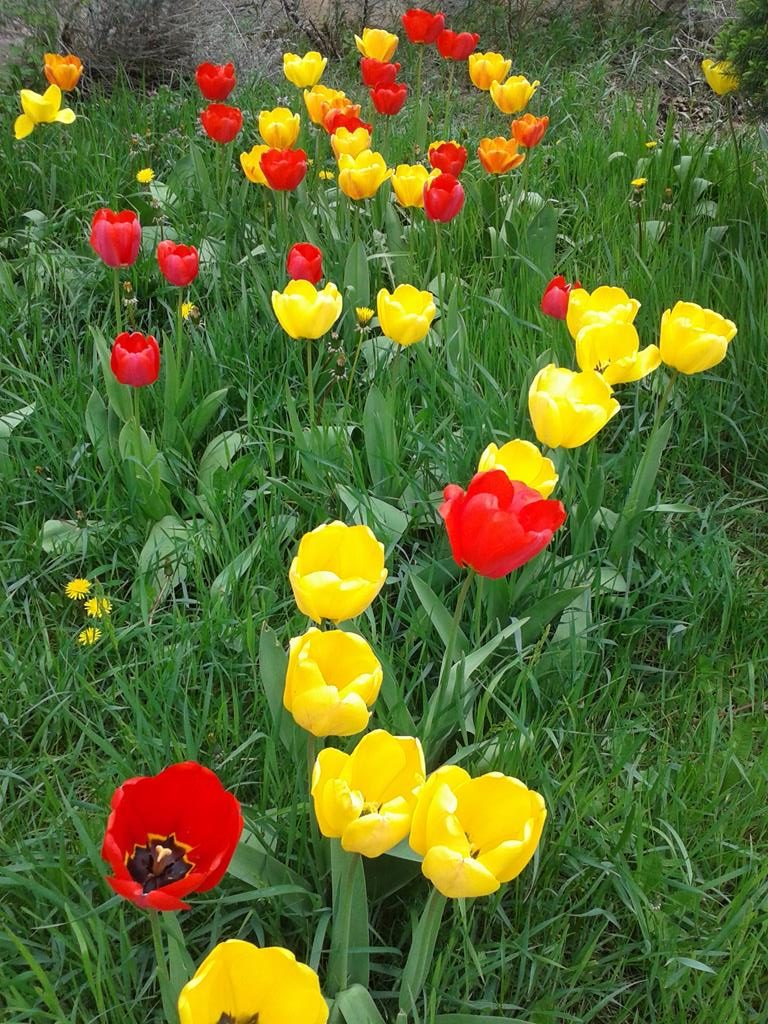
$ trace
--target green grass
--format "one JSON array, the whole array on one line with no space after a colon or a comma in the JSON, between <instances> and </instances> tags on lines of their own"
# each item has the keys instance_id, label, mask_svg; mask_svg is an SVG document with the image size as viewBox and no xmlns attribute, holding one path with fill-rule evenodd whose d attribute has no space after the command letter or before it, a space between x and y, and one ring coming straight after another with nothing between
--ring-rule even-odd
<instances>
[{"instance_id":1,"label":"green grass","mask_svg":"<svg viewBox=\"0 0 768 1024\"><path fill-rule=\"evenodd\" d=\"M224 937L285 945L323 973L330 899L324 852L311 849L303 765L280 747L261 684L260 633L268 625L283 646L306 627L292 600L286 572L301 533L329 519L364 517L369 494L383 502L366 515L388 544L389 583L359 625L385 664L387 682L372 722L402 732L420 721L436 683L444 646L411 581L418 574L452 611L460 582L435 507L445 482L467 482L488 440L531 435L525 396L536 367L554 358L572 365L566 329L537 312L541 290L553 272L622 286L643 303L637 322L644 343L655 341L661 312L682 297L719 310L740 327L727 359L712 372L678 381L672 404L675 426L640 539L622 585L599 573L610 537L586 515L598 504L619 511L648 436L659 381L620 388L622 411L584 452L559 452L560 496L572 515L561 540L523 571L471 594L463 627L476 646L559 590L584 587L565 614L504 642L482 667L474 733L455 729L442 752L475 772L494 769L518 776L545 796L550 815L535 863L494 898L448 906L420 1017L455 1024L492 1016L520 1022L757 1022L765 1019L768 871L765 858L768 763L763 682L768 668L765 531L768 226L765 149L749 130L741 137L741 176L723 122L704 137L656 129L656 96L624 94L611 83L611 57L566 67L542 48L522 69L545 83L532 106L553 124L527 169L502 183L485 179L475 160L466 174L467 206L444 236L449 291L456 285L455 335L446 350L434 341L379 367L364 354L350 393L323 373L322 429L307 434L303 351L277 327L269 303L289 242L305 238L323 245L328 278L343 286L350 236L345 202L338 218L315 211L312 197L330 186L309 180L285 238L262 191L244 182L233 156L225 213L195 167L214 168L214 146L194 134L198 100L191 87L144 96L127 88L72 101L80 116L74 127L39 130L21 145L5 130L0 145L5 176L0 198L0 415L34 402L36 410L11 434L0 499L3 645L0 979L4 1022L143 1022L162 1018L147 916L109 893L99 852L111 792L123 780L190 756L214 768L243 803L249 828L269 840L275 858L299 874L311 896L281 891L285 875L240 868L182 918L194 962ZM136 567L149 525L129 503L119 471L102 469L83 426L91 388L104 390L90 328L114 335L110 276L86 244L95 207L135 205L148 225L154 213L133 174L145 165L176 193L168 228L209 255L192 293L204 323L186 329L196 360L194 396L228 386L226 404L194 453L225 428L246 438L239 456L201 499L195 496L195 460L181 462L176 511L198 521L204 541L190 546L185 579L148 612L155 592ZM422 908L428 886L403 863L388 857L367 866L372 903L372 993L389 1021L411 917ZM434 240L417 214L414 231L374 233L371 218L361 217L373 299L380 284L435 282ZM132 270L138 327L168 333L174 297L156 272L151 243ZM83 617L61 591L75 574L94 579L115 604L110 628L92 649L74 642ZM461 139L506 132L508 122L477 94L462 93L452 114ZM638 256L629 184L654 137L643 217L669 224ZM255 114L288 88L259 85L238 89L237 101L250 115L235 153L256 143ZM44 551L40 531L51 518L89 524L74 551ZM383 149L391 165L411 155L410 118L397 117ZM521 180L559 214L554 240L533 203L516 204ZM336 342L350 363L357 340L349 299ZM382 423L368 395L375 383L391 421L389 441L376 440ZM251 566L212 589L218 575L248 548ZM443 93L432 69L434 137L442 133ZM143 396L145 423L157 422L163 393ZM498 212L507 213L506 246L492 243ZM15 115L16 97L7 91L0 104L6 127ZM685 181L673 170L683 155L692 158ZM427 748L430 769L442 758Z\"/></svg>"}]
</instances>

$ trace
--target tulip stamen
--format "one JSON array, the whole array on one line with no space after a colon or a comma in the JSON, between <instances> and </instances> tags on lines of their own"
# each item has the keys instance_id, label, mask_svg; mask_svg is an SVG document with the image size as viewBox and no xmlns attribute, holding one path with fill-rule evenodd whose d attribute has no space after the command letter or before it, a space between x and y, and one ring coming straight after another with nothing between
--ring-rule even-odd
<instances>
[{"instance_id":1,"label":"tulip stamen","mask_svg":"<svg viewBox=\"0 0 768 1024\"><path fill-rule=\"evenodd\" d=\"M157 889L183 879L194 866L187 858L190 847L177 841L174 833L165 837L149 835L145 845L134 844L132 853L126 856L126 866L133 880L141 884L143 894L147 895Z\"/></svg>"},{"instance_id":2,"label":"tulip stamen","mask_svg":"<svg viewBox=\"0 0 768 1024\"><path fill-rule=\"evenodd\" d=\"M222 1013L216 1024L258 1024L259 1018L259 1014L257 1013L245 1018L239 1023L236 1018L226 1012L222 1012Z\"/></svg>"}]
</instances>

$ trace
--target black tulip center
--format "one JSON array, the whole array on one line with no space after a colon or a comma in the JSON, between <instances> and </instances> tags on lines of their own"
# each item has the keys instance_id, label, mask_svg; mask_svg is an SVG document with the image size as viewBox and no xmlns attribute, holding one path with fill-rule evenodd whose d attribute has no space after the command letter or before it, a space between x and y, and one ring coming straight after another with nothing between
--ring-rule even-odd
<instances>
[{"instance_id":1,"label":"black tulip center","mask_svg":"<svg viewBox=\"0 0 768 1024\"><path fill-rule=\"evenodd\" d=\"M142 846L136 845L126 864L128 870L133 880L140 884L144 895L184 878L192 868L192 863L185 858L190 848L177 842L175 834L164 837L148 837L146 845ZM221 1018L226 1023L225 1015Z\"/></svg>"}]
</instances>

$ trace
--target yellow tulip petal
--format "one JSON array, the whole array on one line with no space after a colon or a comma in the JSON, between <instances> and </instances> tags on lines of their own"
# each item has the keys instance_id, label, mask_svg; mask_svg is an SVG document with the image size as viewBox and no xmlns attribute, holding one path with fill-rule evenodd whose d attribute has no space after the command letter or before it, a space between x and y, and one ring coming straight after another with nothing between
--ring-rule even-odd
<instances>
[{"instance_id":1,"label":"yellow tulip petal","mask_svg":"<svg viewBox=\"0 0 768 1024\"><path fill-rule=\"evenodd\" d=\"M410 813L396 814L371 813L362 815L346 827L341 837L341 845L347 852L356 852L370 858L375 858L390 850L408 835L411 819Z\"/></svg>"},{"instance_id":2,"label":"yellow tulip petal","mask_svg":"<svg viewBox=\"0 0 768 1024\"><path fill-rule=\"evenodd\" d=\"M489 895L498 890L500 883L486 868L474 859L465 857L446 847L433 847L428 850L422 864L422 872L445 897L452 898L468 898Z\"/></svg>"},{"instance_id":3,"label":"yellow tulip petal","mask_svg":"<svg viewBox=\"0 0 768 1024\"><path fill-rule=\"evenodd\" d=\"M653 371L660 365L661 357L659 348L655 345L649 345L638 352L635 356L615 362L606 367L602 374L607 383L611 386L633 382L641 379Z\"/></svg>"},{"instance_id":4,"label":"yellow tulip petal","mask_svg":"<svg viewBox=\"0 0 768 1024\"><path fill-rule=\"evenodd\" d=\"M417 853L424 856L429 846L428 837L428 819L431 806L441 788L445 786L453 792L472 778L464 769L457 765L445 765L430 774L418 794L414 811L409 842L412 849Z\"/></svg>"},{"instance_id":5,"label":"yellow tulip petal","mask_svg":"<svg viewBox=\"0 0 768 1024\"><path fill-rule=\"evenodd\" d=\"M56 122L66 124L70 124L74 122L76 118L75 112L68 108L64 108L57 113L55 119Z\"/></svg>"},{"instance_id":6,"label":"yellow tulip petal","mask_svg":"<svg viewBox=\"0 0 768 1024\"><path fill-rule=\"evenodd\" d=\"M31 117L26 114L21 114L16 119L14 123L14 133L17 140L24 138L31 134L35 127L35 122Z\"/></svg>"},{"instance_id":7,"label":"yellow tulip petal","mask_svg":"<svg viewBox=\"0 0 768 1024\"><path fill-rule=\"evenodd\" d=\"M351 736L361 732L367 727L371 714L364 700L357 693L351 693L342 698L335 687L327 686L307 691L294 699L292 711L293 716L298 725L318 737L337 736Z\"/></svg>"}]
</instances>

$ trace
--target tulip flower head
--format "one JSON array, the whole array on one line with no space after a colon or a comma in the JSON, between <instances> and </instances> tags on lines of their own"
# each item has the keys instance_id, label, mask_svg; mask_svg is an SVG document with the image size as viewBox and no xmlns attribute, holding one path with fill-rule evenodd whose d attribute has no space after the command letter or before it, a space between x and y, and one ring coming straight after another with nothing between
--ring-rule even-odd
<instances>
[{"instance_id":1,"label":"tulip flower head","mask_svg":"<svg viewBox=\"0 0 768 1024\"><path fill-rule=\"evenodd\" d=\"M142 334L138 332L123 332L116 337L113 344L110 363L111 369L116 379L122 384L137 388L153 384L159 376L160 357L159 346L154 336Z\"/></svg>"},{"instance_id":2,"label":"tulip flower head","mask_svg":"<svg viewBox=\"0 0 768 1024\"><path fill-rule=\"evenodd\" d=\"M423 208L424 202L424 186L441 172L435 170L429 171L421 164L412 165L400 164L396 168L391 180L393 190L399 203L405 207L412 207Z\"/></svg>"},{"instance_id":3,"label":"tulip flower head","mask_svg":"<svg viewBox=\"0 0 768 1024\"><path fill-rule=\"evenodd\" d=\"M271 298L273 310L282 328L291 338L315 340L327 333L342 313L342 298L335 284L329 283L319 292L308 280L299 279L290 281L283 291L273 291Z\"/></svg>"},{"instance_id":4,"label":"tulip flower head","mask_svg":"<svg viewBox=\"0 0 768 1024\"><path fill-rule=\"evenodd\" d=\"M342 849L374 858L387 852L408 836L418 791L424 782L426 772L423 751L417 738L394 736L381 729L364 735L350 755L332 747L322 750L318 756L313 771L311 791L315 812L321 833L328 838L340 838Z\"/></svg>"},{"instance_id":5,"label":"tulip flower head","mask_svg":"<svg viewBox=\"0 0 768 1024\"><path fill-rule=\"evenodd\" d=\"M382 29L367 28L363 29L362 37L355 35L355 44L362 56L374 59L384 63L390 62L396 50L399 41L397 36Z\"/></svg>"},{"instance_id":6,"label":"tulip flower head","mask_svg":"<svg viewBox=\"0 0 768 1024\"><path fill-rule=\"evenodd\" d=\"M296 189L306 175L308 167L306 151L300 149L267 149L260 158L260 165L267 184L274 191L290 191Z\"/></svg>"},{"instance_id":7,"label":"tulip flower head","mask_svg":"<svg viewBox=\"0 0 768 1024\"><path fill-rule=\"evenodd\" d=\"M321 85L316 85L309 89L305 89L303 95L306 108L311 121L315 124L322 125L326 115L332 108L340 109L347 108L351 105L344 92Z\"/></svg>"},{"instance_id":8,"label":"tulip flower head","mask_svg":"<svg viewBox=\"0 0 768 1024\"><path fill-rule=\"evenodd\" d=\"M209 101L220 102L225 101L236 85L236 78L234 70L234 66L231 62L223 65L218 65L208 62L204 62L197 67L195 76L197 84L204 98Z\"/></svg>"},{"instance_id":9,"label":"tulip flower head","mask_svg":"<svg viewBox=\"0 0 768 1024\"><path fill-rule=\"evenodd\" d=\"M738 90L740 82L733 66L730 62L724 61L716 62L710 59L706 59L700 64L706 80L710 87L719 97Z\"/></svg>"},{"instance_id":10,"label":"tulip flower head","mask_svg":"<svg viewBox=\"0 0 768 1024\"><path fill-rule=\"evenodd\" d=\"M306 89L316 86L320 80L327 64L327 58L323 57L316 51L310 51L302 56L289 52L283 54L283 71L287 80L297 88Z\"/></svg>"},{"instance_id":11,"label":"tulip flower head","mask_svg":"<svg viewBox=\"0 0 768 1024\"><path fill-rule=\"evenodd\" d=\"M546 808L543 798L516 779L493 771L473 780L466 771L457 765L446 765L430 775L418 796L409 839L412 849L423 857L422 872L445 897L466 898L488 895L519 875L530 861L539 843L546 817Z\"/></svg>"},{"instance_id":12,"label":"tulip flower head","mask_svg":"<svg viewBox=\"0 0 768 1024\"><path fill-rule=\"evenodd\" d=\"M518 143L513 139L507 139L501 136L494 138L481 138L478 148L478 157L484 169L489 173L498 175L506 173L520 166L526 158L526 154L518 152Z\"/></svg>"},{"instance_id":13,"label":"tulip flower head","mask_svg":"<svg viewBox=\"0 0 768 1024\"><path fill-rule=\"evenodd\" d=\"M286 261L286 270L291 280L305 280L315 285L323 278L322 257L322 251L310 243L303 242L294 244L289 251Z\"/></svg>"},{"instance_id":14,"label":"tulip flower head","mask_svg":"<svg viewBox=\"0 0 768 1024\"><path fill-rule=\"evenodd\" d=\"M326 1024L330 1012L321 992L318 976L309 966L297 962L292 952L280 947L258 947L241 939L230 939L218 944L203 961L193 977L181 990L178 1000L179 1024L214 1024L264 1021L268 1024Z\"/></svg>"},{"instance_id":15,"label":"tulip flower head","mask_svg":"<svg viewBox=\"0 0 768 1024\"><path fill-rule=\"evenodd\" d=\"M442 172L427 183L424 188L424 208L428 219L440 222L447 222L453 219L462 209L464 202L464 191L460 183L452 174Z\"/></svg>"},{"instance_id":16,"label":"tulip flower head","mask_svg":"<svg viewBox=\"0 0 768 1024\"><path fill-rule=\"evenodd\" d=\"M503 470L510 480L519 482L536 491L544 498L548 498L554 489L558 480L558 475L552 461L543 455L537 447L527 440L515 439L506 443L500 448L494 443L489 444L481 455L478 466L478 474L494 470Z\"/></svg>"},{"instance_id":17,"label":"tulip flower head","mask_svg":"<svg viewBox=\"0 0 768 1024\"><path fill-rule=\"evenodd\" d=\"M299 136L301 120L299 115L284 107L278 107L271 110L262 110L259 115L258 122L259 133L264 142L271 148L281 150L291 149Z\"/></svg>"},{"instance_id":18,"label":"tulip flower head","mask_svg":"<svg viewBox=\"0 0 768 1024\"><path fill-rule=\"evenodd\" d=\"M549 363L537 373L530 386L528 400L529 412L536 436L541 444L551 448L563 447L574 448L584 444L597 434L621 408L613 396L612 388L600 374L594 371L575 372Z\"/></svg>"},{"instance_id":19,"label":"tulip flower head","mask_svg":"<svg viewBox=\"0 0 768 1024\"><path fill-rule=\"evenodd\" d=\"M464 168L468 157L466 148L453 141L438 141L430 144L428 151L428 158L432 167L457 178Z\"/></svg>"},{"instance_id":20,"label":"tulip flower head","mask_svg":"<svg viewBox=\"0 0 768 1024\"><path fill-rule=\"evenodd\" d=\"M170 766L154 776L132 778L123 783L113 795L101 853L114 872L106 881L114 891L143 908L167 911L189 908L181 899L190 893L206 891L216 886L226 872L242 832L243 821L238 800L226 790L213 772L194 762L184 762Z\"/></svg>"},{"instance_id":21,"label":"tulip flower head","mask_svg":"<svg viewBox=\"0 0 768 1024\"><path fill-rule=\"evenodd\" d=\"M372 125L361 120L358 115L360 109L359 105L350 105L344 108L332 108L326 114L322 123L329 135L333 135L342 128L346 128L349 132L354 132L359 128L363 128L370 134L372 130Z\"/></svg>"},{"instance_id":22,"label":"tulip flower head","mask_svg":"<svg viewBox=\"0 0 768 1024\"><path fill-rule=\"evenodd\" d=\"M382 184L392 176L393 171L387 167L384 158L380 153L369 150L364 150L356 156L345 154L341 155L338 162L339 169L338 182L340 188L347 197L354 200L360 200L370 198L376 193Z\"/></svg>"},{"instance_id":23,"label":"tulip flower head","mask_svg":"<svg viewBox=\"0 0 768 1024\"><path fill-rule=\"evenodd\" d=\"M388 571L385 565L384 548L367 526L362 525L348 526L341 522L335 521L320 526L302 537L297 554L290 565L289 578L297 605L302 612L318 623L325 618L337 622L353 618L365 611L375 598L387 579Z\"/></svg>"},{"instance_id":24,"label":"tulip flower head","mask_svg":"<svg viewBox=\"0 0 768 1024\"><path fill-rule=\"evenodd\" d=\"M556 319L565 320L568 308L570 292L575 289L582 289L579 280L569 284L561 274L550 280L543 294L540 307L543 313Z\"/></svg>"},{"instance_id":25,"label":"tulip flower head","mask_svg":"<svg viewBox=\"0 0 768 1024\"><path fill-rule=\"evenodd\" d=\"M379 114L391 116L399 113L406 101L408 93L408 86L403 83L394 83L390 84L380 84L370 90L370 94L374 107Z\"/></svg>"},{"instance_id":26,"label":"tulip flower head","mask_svg":"<svg viewBox=\"0 0 768 1024\"><path fill-rule=\"evenodd\" d=\"M291 639L283 699L284 705L299 726L318 737L355 735L366 728L371 716L370 709L378 697L383 677L381 665L366 640L356 634L340 630L321 631L312 627L305 635Z\"/></svg>"},{"instance_id":27,"label":"tulip flower head","mask_svg":"<svg viewBox=\"0 0 768 1024\"><path fill-rule=\"evenodd\" d=\"M632 324L640 308L639 301L628 296L624 289L612 286L600 286L591 293L580 287L575 286L570 290L566 319L568 329L574 341L584 326L611 322Z\"/></svg>"},{"instance_id":28,"label":"tulip flower head","mask_svg":"<svg viewBox=\"0 0 768 1024\"><path fill-rule=\"evenodd\" d=\"M261 168L261 159L263 155L269 151L270 147L266 145L256 145L248 152L244 152L240 154L240 162L242 169L248 180L255 184L267 186L267 181Z\"/></svg>"},{"instance_id":29,"label":"tulip flower head","mask_svg":"<svg viewBox=\"0 0 768 1024\"><path fill-rule=\"evenodd\" d=\"M96 211L92 219L90 238L90 245L107 266L114 268L131 266L137 259L141 242L141 227L137 215L132 211L113 211L105 207Z\"/></svg>"},{"instance_id":30,"label":"tulip flower head","mask_svg":"<svg viewBox=\"0 0 768 1024\"><path fill-rule=\"evenodd\" d=\"M457 485L448 485L444 491L444 501L438 510L445 523L454 560L461 567L468 566L482 576L493 579L501 578L528 562L543 550L566 519L565 509L559 501L543 499L539 492L518 481L512 481L502 469L476 473L465 492Z\"/></svg>"},{"instance_id":31,"label":"tulip flower head","mask_svg":"<svg viewBox=\"0 0 768 1024\"><path fill-rule=\"evenodd\" d=\"M502 54L493 51L485 53L471 53L468 58L468 66L469 76L473 84L480 90L489 91L493 82L501 82L508 76L511 66L511 59L505 59Z\"/></svg>"},{"instance_id":32,"label":"tulip flower head","mask_svg":"<svg viewBox=\"0 0 768 1024\"><path fill-rule=\"evenodd\" d=\"M441 56L445 59L460 61L468 59L475 49L480 38L478 34L466 32L458 33L445 29L439 33L436 42L437 48Z\"/></svg>"},{"instance_id":33,"label":"tulip flower head","mask_svg":"<svg viewBox=\"0 0 768 1024\"><path fill-rule=\"evenodd\" d=\"M512 136L519 145L529 149L533 148L540 143L549 125L549 116L539 118L527 112L524 116L513 121L511 126Z\"/></svg>"},{"instance_id":34,"label":"tulip flower head","mask_svg":"<svg viewBox=\"0 0 768 1024\"><path fill-rule=\"evenodd\" d=\"M157 250L157 258L160 271L169 283L177 287L186 287L198 276L199 262L198 250L193 246L175 243L169 240L165 240L159 243Z\"/></svg>"},{"instance_id":35,"label":"tulip flower head","mask_svg":"<svg viewBox=\"0 0 768 1024\"><path fill-rule=\"evenodd\" d=\"M382 62L372 58L362 57L360 63L361 77L366 87L370 89L380 85L390 85L394 83L401 67L399 63Z\"/></svg>"},{"instance_id":36,"label":"tulip flower head","mask_svg":"<svg viewBox=\"0 0 768 1024\"><path fill-rule=\"evenodd\" d=\"M371 143L371 132L362 124L352 130L343 126L336 129L331 135L331 146L337 161L345 154L353 158L358 156L365 150L369 150Z\"/></svg>"},{"instance_id":37,"label":"tulip flower head","mask_svg":"<svg viewBox=\"0 0 768 1024\"><path fill-rule=\"evenodd\" d=\"M47 90L42 95L27 89L20 90L20 101L23 113L17 117L14 123L14 133L17 140L22 139L31 134L37 125L54 123L69 124L74 123L75 115L73 111L67 108L61 108L62 95L61 88L55 84L51 84Z\"/></svg>"},{"instance_id":38,"label":"tulip flower head","mask_svg":"<svg viewBox=\"0 0 768 1024\"><path fill-rule=\"evenodd\" d=\"M409 284L401 284L391 293L383 287L377 294L377 312L380 326L384 335L401 346L409 346L424 339L428 333L436 312L434 298L430 292L420 290Z\"/></svg>"},{"instance_id":39,"label":"tulip flower head","mask_svg":"<svg viewBox=\"0 0 768 1024\"><path fill-rule=\"evenodd\" d=\"M522 75L509 77L504 83L493 82L490 87L490 94L494 103L503 114L515 114L524 110L540 84L538 80L531 83Z\"/></svg>"},{"instance_id":40,"label":"tulip flower head","mask_svg":"<svg viewBox=\"0 0 768 1024\"><path fill-rule=\"evenodd\" d=\"M672 308L665 311L661 320L660 343L660 357L665 364L687 375L703 372L719 364L727 354L729 344L737 333L736 325L716 312L691 302L680 301Z\"/></svg>"},{"instance_id":41,"label":"tulip flower head","mask_svg":"<svg viewBox=\"0 0 768 1024\"><path fill-rule=\"evenodd\" d=\"M433 14L423 9L417 8L411 8L402 15L401 21L409 41L415 44L434 44L444 28L445 18L442 13Z\"/></svg>"},{"instance_id":42,"label":"tulip flower head","mask_svg":"<svg viewBox=\"0 0 768 1024\"><path fill-rule=\"evenodd\" d=\"M64 92L73 91L80 80L83 70L81 59L73 54L61 55L50 53L44 53L44 72L46 79L50 84L58 86Z\"/></svg>"},{"instance_id":43,"label":"tulip flower head","mask_svg":"<svg viewBox=\"0 0 768 1024\"><path fill-rule=\"evenodd\" d=\"M200 118L205 133L214 141L220 144L227 144L234 140L241 129L243 120L241 111L236 107L211 102L201 113Z\"/></svg>"}]
</instances>

